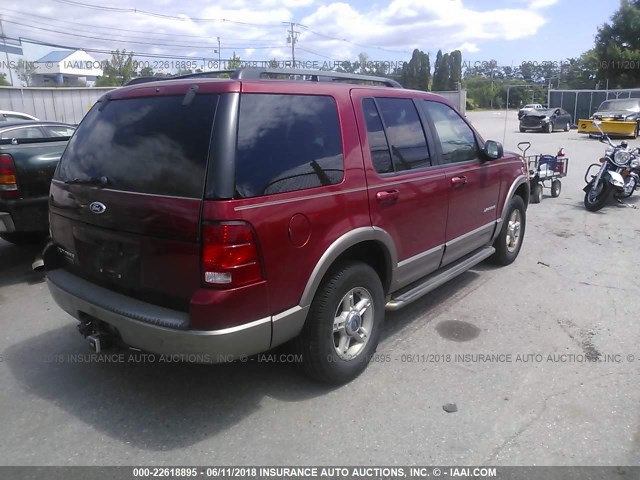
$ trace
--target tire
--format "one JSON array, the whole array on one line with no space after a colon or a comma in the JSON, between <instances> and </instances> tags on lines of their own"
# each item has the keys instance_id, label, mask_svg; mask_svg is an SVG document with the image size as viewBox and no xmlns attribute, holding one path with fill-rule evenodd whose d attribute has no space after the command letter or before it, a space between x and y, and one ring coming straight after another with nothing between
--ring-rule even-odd
<instances>
[{"instance_id":1,"label":"tire","mask_svg":"<svg viewBox=\"0 0 640 480\"><path fill-rule=\"evenodd\" d=\"M571 126L569 122L567 122L564 129L565 132L569 132L571 128Z\"/></svg>"},{"instance_id":2,"label":"tire","mask_svg":"<svg viewBox=\"0 0 640 480\"><path fill-rule=\"evenodd\" d=\"M519 127L519 131L522 133L526 132L526 129L522 128L524 127Z\"/></svg>"},{"instance_id":3,"label":"tire","mask_svg":"<svg viewBox=\"0 0 640 480\"><path fill-rule=\"evenodd\" d=\"M536 183L533 187L532 191L531 192L531 196L530 201L535 204L540 203L542 200L542 186L540 183Z\"/></svg>"},{"instance_id":4,"label":"tire","mask_svg":"<svg viewBox=\"0 0 640 480\"><path fill-rule=\"evenodd\" d=\"M307 375L314 379L325 383L338 385L346 383L356 378L366 367L377 346L384 317L384 294L381 281L376 271L368 265L360 262L348 262L339 265L328 273L322 282L312 302L309 313L302 332L297 341L298 352L302 353L302 367ZM360 313L354 308L359 306Z\"/></svg>"},{"instance_id":5,"label":"tire","mask_svg":"<svg viewBox=\"0 0 640 480\"><path fill-rule=\"evenodd\" d=\"M554 130L554 126L552 122L549 122L546 129L546 133L552 133Z\"/></svg>"},{"instance_id":6,"label":"tire","mask_svg":"<svg viewBox=\"0 0 640 480\"><path fill-rule=\"evenodd\" d=\"M556 198L560 195L561 191L561 181L559 180L553 180L551 186L551 197Z\"/></svg>"},{"instance_id":7,"label":"tire","mask_svg":"<svg viewBox=\"0 0 640 480\"><path fill-rule=\"evenodd\" d=\"M521 248L525 233L526 225L526 209L524 201L521 197L516 195L510 201L507 206L507 213L501 230L494 243L495 253L491 256L491 261L496 264L504 266L511 264L517 257Z\"/></svg>"},{"instance_id":8,"label":"tire","mask_svg":"<svg viewBox=\"0 0 640 480\"><path fill-rule=\"evenodd\" d=\"M34 244L38 243L42 241L47 237L47 233L43 232L10 232L8 233L1 233L0 238L8 242L12 243L16 245L25 245Z\"/></svg>"},{"instance_id":9,"label":"tire","mask_svg":"<svg viewBox=\"0 0 640 480\"><path fill-rule=\"evenodd\" d=\"M606 203L613 192L613 188L610 182L606 181L600 180L601 187L597 193L593 193L593 189L589 189L585 194L584 201L585 208L589 211L594 212L600 210Z\"/></svg>"}]
</instances>

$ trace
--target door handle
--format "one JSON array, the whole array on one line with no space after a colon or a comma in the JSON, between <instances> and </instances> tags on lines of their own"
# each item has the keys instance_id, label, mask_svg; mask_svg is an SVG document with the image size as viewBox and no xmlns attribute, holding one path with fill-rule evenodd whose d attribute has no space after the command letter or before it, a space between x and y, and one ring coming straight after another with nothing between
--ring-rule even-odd
<instances>
[{"instance_id":1,"label":"door handle","mask_svg":"<svg viewBox=\"0 0 640 480\"><path fill-rule=\"evenodd\" d=\"M465 185L467 182L467 178L464 176L457 176L452 178L451 177L451 182L454 187L457 187Z\"/></svg>"},{"instance_id":2,"label":"door handle","mask_svg":"<svg viewBox=\"0 0 640 480\"><path fill-rule=\"evenodd\" d=\"M389 204L394 203L398 200L399 194L399 190L391 190L389 191L382 191L376 193L376 199L379 203L384 204Z\"/></svg>"}]
</instances>

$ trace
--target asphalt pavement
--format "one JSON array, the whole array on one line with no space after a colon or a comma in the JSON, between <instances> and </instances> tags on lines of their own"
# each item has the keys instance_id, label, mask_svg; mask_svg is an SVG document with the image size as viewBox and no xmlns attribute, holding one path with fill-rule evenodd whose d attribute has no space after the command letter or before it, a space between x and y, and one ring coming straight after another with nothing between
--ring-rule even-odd
<instances>
[{"instance_id":1,"label":"asphalt pavement","mask_svg":"<svg viewBox=\"0 0 640 480\"><path fill-rule=\"evenodd\" d=\"M636 465L640 465L640 346L638 266L640 262L640 193L623 205L613 202L598 213L587 212L582 205L585 168L603 154L604 146L573 131L552 133L518 133L516 111L509 111L506 124L504 112L471 112L467 115L485 138L504 141L506 149L515 150L518 141L531 141L529 154L552 153L563 146L570 163L559 198L551 198L547 189L540 204L529 205L523 249L514 264L499 269L485 262L401 311L388 314L377 356L361 377L340 388L328 388L306 379L288 359L286 350L232 364L211 366L170 363L144 357L96 361L75 328L75 321L54 304L41 275L29 271L37 247L16 247L0 240L0 426L0 465ZM449 413L442 406L455 403L456 411Z\"/></svg>"}]
</instances>

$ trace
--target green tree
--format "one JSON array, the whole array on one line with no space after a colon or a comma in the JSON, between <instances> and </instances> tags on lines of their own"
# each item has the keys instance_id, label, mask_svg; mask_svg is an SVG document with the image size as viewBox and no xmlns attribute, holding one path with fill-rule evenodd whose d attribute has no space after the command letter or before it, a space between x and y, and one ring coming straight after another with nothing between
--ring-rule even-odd
<instances>
[{"instance_id":1,"label":"green tree","mask_svg":"<svg viewBox=\"0 0 640 480\"><path fill-rule=\"evenodd\" d=\"M38 70L33 62L27 62L21 58L17 63L15 70L18 77L25 86L30 86L32 82L32 75Z\"/></svg>"},{"instance_id":2,"label":"green tree","mask_svg":"<svg viewBox=\"0 0 640 480\"><path fill-rule=\"evenodd\" d=\"M411 60L407 63L404 64L401 75L401 82L404 87L412 89L427 91L431 80L430 63L428 54L418 49L414 49Z\"/></svg>"},{"instance_id":3,"label":"green tree","mask_svg":"<svg viewBox=\"0 0 640 480\"><path fill-rule=\"evenodd\" d=\"M117 50L112 53L112 58L106 61L103 71L103 76L96 81L96 86L100 87L105 86L121 86L125 84L135 76L136 76L133 59L133 52L126 53L126 49L121 51Z\"/></svg>"},{"instance_id":4,"label":"green tree","mask_svg":"<svg viewBox=\"0 0 640 480\"><path fill-rule=\"evenodd\" d=\"M9 86L11 85L9 81L7 80L6 75L5 73L0 73L0 86Z\"/></svg>"},{"instance_id":5,"label":"green tree","mask_svg":"<svg viewBox=\"0 0 640 480\"><path fill-rule=\"evenodd\" d=\"M457 90L462 79L462 55L459 50L455 50L450 53L449 60L449 81L448 90Z\"/></svg>"},{"instance_id":6,"label":"green tree","mask_svg":"<svg viewBox=\"0 0 640 480\"><path fill-rule=\"evenodd\" d=\"M621 5L611 18L610 23L604 25L598 29L595 42L595 51L599 66L597 76L599 80L608 80L610 87L620 88L637 87L640 83L640 33L640 0L621 0Z\"/></svg>"},{"instance_id":7,"label":"green tree","mask_svg":"<svg viewBox=\"0 0 640 480\"><path fill-rule=\"evenodd\" d=\"M450 79L451 75L450 70L450 55L447 53L443 55L440 49L436 58L436 62L434 67L433 82L432 90L437 91L445 91L450 89Z\"/></svg>"},{"instance_id":8,"label":"green tree","mask_svg":"<svg viewBox=\"0 0 640 480\"><path fill-rule=\"evenodd\" d=\"M232 58L227 62L227 69L233 70L237 69L241 67L241 60L239 56L238 57L234 51Z\"/></svg>"},{"instance_id":9,"label":"green tree","mask_svg":"<svg viewBox=\"0 0 640 480\"><path fill-rule=\"evenodd\" d=\"M139 74L141 77L150 76L154 76L155 74L153 68L149 66L142 68L139 73Z\"/></svg>"}]
</instances>

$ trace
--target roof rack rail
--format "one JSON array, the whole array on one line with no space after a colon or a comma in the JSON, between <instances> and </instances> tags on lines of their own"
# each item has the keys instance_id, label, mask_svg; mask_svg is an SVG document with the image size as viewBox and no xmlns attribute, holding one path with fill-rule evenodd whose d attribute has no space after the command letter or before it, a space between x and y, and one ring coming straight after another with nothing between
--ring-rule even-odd
<instances>
[{"instance_id":1,"label":"roof rack rail","mask_svg":"<svg viewBox=\"0 0 640 480\"><path fill-rule=\"evenodd\" d=\"M243 67L235 71L233 78L249 80L268 79L277 79L284 76L285 80L300 76L305 77L304 80L322 82L322 81L335 82L343 81L347 83L364 83L369 82L395 88L403 88L401 84L395 80L383 77L328 71L301 69L294 69Z\"/></svg>"},{"instance_id":2,"label":"roof rack rail","mask_svg":"<svg viewBox=\"0 0 640 480\"><path fill-rule=\"evenodd\" d=\"M205 78L218 78L223 75L227 75L229 78L243 80L277 79L286 80L292 80L292 77L303 77L302 80L310 81L323 82L366 83L371 83L394 88L403 88L401 84L395 80L384 77L318 70L266 68L246 67L235 70L222 70L201 72L171 77L140 77L131 80L125 85L133 85L150 82L168 80L173 80L204 77Z\"/></svg>"}]
</instances>

